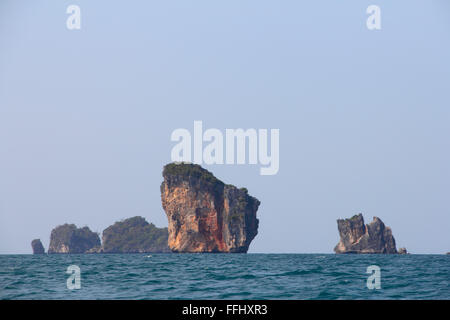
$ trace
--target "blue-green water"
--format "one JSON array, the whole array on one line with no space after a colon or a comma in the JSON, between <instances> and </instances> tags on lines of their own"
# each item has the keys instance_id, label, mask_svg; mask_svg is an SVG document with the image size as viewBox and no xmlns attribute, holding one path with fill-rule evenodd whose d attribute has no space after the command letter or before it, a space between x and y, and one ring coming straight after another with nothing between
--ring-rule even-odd
<instances>
[{"instance_id":1,"label":"blue-green water","mask_svg":"<svg viewBox=\"0 0 450 320\"><path fill-rule=\"evenodd\" d=\"M129 254L116 255L0 255L0 299L7 299L450 299L450 256L440 255L343 255L309 254ZM368 275L366 272L369 265L378 265L381 271L381 289L369 290L366 285ZM66 283L69 276L66 272L69 265L78 265L81 270L81 289L68 290Z\"/></svg>"}]
</instances>

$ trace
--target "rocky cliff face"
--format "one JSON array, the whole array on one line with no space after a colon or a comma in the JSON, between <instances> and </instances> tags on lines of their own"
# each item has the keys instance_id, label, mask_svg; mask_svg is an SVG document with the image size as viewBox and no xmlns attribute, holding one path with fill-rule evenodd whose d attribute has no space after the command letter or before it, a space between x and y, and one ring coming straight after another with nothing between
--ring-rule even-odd
<instances>
[{"instance_id":1,"label":"rocky cliff face","mask_svg":"<svg viewBox=\"0 0 450 320\"><path fill-rule=\"evenodd\" d=\"M91 231L88 227L78 228L73 224L64 224L53 229L51 233L50 243L48 252L49 254L56 253L74 253L72 254L86 253L89 251L95 250L95 248L100 248L100 239L98 234Z\"/></svg>"},{"instance_id":2,"label":"rocky cliff face","mask_svg":"<svg viewBox=\"0 0 450 320\"><path fill-rule=\"evenodd\" d=\"M374 217L372 223L365 225L362 214L358 214L349 219L341 219L337 220L340 237L340 241L334 249L335 253L370 253L374 254L378 253L383 254L393 254L397 253L395 241L390 228L385 226L381 219Z\"/></svg>"},{"instance_id":3,"label":"rocky cliff face","mask_svg":"<svg viewBox=\"0 0 450 320\"><path fill-rule=\"evenodd\" d=\"M108 253L145 253L170 252L167 244L168 240L168 232L167 228L158 228L154 225L150 223L150 224L142 217L134 217L117 222L103 231L102 242L103 243L101 252Z\"/></svg>"},{"instance_id":4,"label":"rocky cliff face","mask_svg":"<svg viewBox=\"0 0 450 320\"><path fill-rule=\"evenodd\" d=\"M45 254L45 250L40 239L34 239L31 243L32 248L33 252L33 254Z\"/></svg>"},{"instance_id":5,"label":"rocky cliff face","mask_svg":"<svg viewBox=\"0 0 450 320\"><path fill-rule=\"evenodd\" d=\"M164 181L161 185L161 193L162 205L168 218L169 225L168 230L169 234L168 243L171 250L175 252L247 252L249 245L257 234L258 222L256 215L260 202L255 198L249 195L245 188L239 189L234 186L225 184L216 178L208 171L198 165L181 163L172 163L165 166L163 172Z\"/></svg>"}]
</instances>

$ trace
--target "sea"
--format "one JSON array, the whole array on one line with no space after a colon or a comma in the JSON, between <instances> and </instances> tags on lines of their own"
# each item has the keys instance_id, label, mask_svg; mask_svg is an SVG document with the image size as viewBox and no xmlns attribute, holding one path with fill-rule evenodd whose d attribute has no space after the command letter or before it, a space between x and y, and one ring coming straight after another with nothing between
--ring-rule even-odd
<instances>
[{"instance_id":1,"label":"sea","mask_svg":"<svg viewBox=\"0 0 450 320\"><path fill-rule=\"evenodd\" d=\"M342 299L450 299L450 255L346 255L324 254L84 254L78 255L62 254L58 255L0 255L0 299L245 299L316 299L321 300Z\"/></svg>"}]
</instances>

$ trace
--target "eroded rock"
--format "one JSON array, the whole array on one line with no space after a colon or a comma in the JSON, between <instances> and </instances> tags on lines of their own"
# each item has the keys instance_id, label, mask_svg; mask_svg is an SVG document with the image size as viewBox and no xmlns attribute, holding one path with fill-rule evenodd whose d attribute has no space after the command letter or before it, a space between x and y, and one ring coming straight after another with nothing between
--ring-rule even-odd
<instances>
[{"instance_id":1,"label":"eroded rock","mask_svg":"<svg viewBox=\"0 0 450 320\"><path fill-rule=\"evenodd\" d=\"M157 228L154 224L146 222L145 218L137 216L117 222L103 231L102 240L102 252L107 253L155 253L170 252L168 245L168 233L167 228Z\"/></svg>"},{"instance_id":2,"label":"eroded rock","mask_svg":"<svg viewBox=\"0 0 450 320\"><path fill-rule=\"evenodd\" d=\"M335 253L356 253L389 254L396 254L397 252L394 238L391 229L385 226L383 222L378 217L374 217L372 223L365 225L362 214L361 213L349 219L337 219L340 241L334 249Z\"/></svg>"}]
</instances>

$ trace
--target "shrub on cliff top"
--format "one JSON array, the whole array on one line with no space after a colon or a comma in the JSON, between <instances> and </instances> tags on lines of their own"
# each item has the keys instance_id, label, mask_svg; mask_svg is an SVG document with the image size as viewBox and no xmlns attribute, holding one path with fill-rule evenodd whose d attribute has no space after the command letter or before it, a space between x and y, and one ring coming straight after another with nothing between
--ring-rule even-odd
<instances>
[{"instance_id":1,"label":"shrub on cliff top","mask_svg":"<svg viewBox=\"0 0 450 320\"><path fill-rule=\"evenodd\" d=\"M169 175L176 176L187 177L195 177L212 184L223 184L223 182L218 179L210 172L199 165L195 164L180 162L182 163L171 163L164 166L163 173L164 178Z\"/></svg>"}]
</instances>

